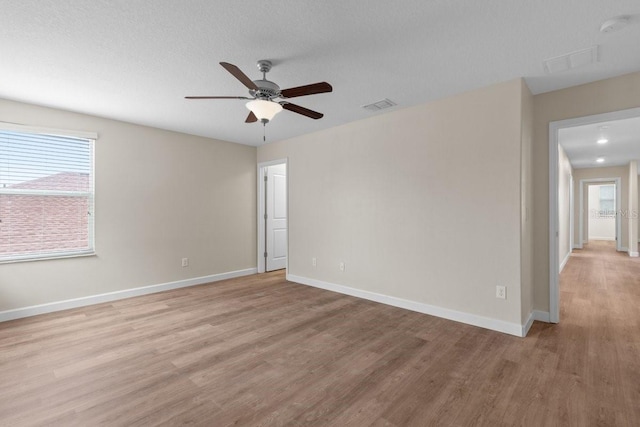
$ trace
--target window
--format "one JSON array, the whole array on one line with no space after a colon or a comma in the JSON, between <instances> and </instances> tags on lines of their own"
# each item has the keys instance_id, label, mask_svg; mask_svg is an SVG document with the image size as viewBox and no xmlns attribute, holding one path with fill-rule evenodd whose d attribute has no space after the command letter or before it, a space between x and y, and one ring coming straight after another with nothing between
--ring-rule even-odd
<instances>
[{"instance_id":1,"label":"window","mask_svg":"<svg viewBox=\"0 0 640 427\"><path fill-rule=\"evenodd\" d=\"M93 170L94 134L29 128L24 126L0 124L0 262L85 255L94 254L94 181Z\"/></svg>"},{"instance_id":2,"label":"window","mask_svg":"<svg viewBox=\"0 0 640 427\"><path fill-rule=\"evenodd\" d=\"M599 215L602 217L610 217L615 215L615 185L601 185L599 188Z\"/></svg>"}]
</instances>

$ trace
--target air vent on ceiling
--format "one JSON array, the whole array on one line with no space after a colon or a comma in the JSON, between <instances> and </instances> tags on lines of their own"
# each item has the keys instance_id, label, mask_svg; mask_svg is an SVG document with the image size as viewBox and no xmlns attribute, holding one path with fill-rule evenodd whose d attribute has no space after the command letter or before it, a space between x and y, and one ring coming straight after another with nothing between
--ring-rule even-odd
<instances>
[{"instance_id":1,"label":"air vent on ceiling","mask_svg":"<svg viewBox=\"0 0 640 427\"><path fill-rule=\"evenodd\" d=\"M381 110L395 106L396 105L398 105L392 101L388 99L384 99L367 105L365 105L361 108L363 108L371 112L375 112Z\"/></svg>"},{"instance_id":2,"label":"air vent on ceiling","mask_svg":"<svg viewBox=\"0 0 640 427\"><path fill-rule=\"evenodd\" d=\"M589 48L580 50L556 57L545 60L544 63L545 71L549 74L557 73L584 66L594 63L598 61L598 46L594 46Z\"/></svg>"}]
</instances>

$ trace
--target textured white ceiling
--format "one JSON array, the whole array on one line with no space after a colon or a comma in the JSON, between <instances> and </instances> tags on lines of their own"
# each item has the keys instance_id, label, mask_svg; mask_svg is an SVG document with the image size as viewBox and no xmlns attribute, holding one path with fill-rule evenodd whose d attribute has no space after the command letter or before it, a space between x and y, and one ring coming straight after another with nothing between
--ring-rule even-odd
<instances>
[{"instance_id":1,"label":"textured white ceiling","mask_svg":"<svg viewBox=\"0 0 640 427\"><path fill-rule=\"evenodd\" d=\"M565 151L571 163L574 168L583 168L617 166L626 165L632 160L640 160L640 117L626 119L566 128L559 130L559 142ZM607 138L609 142L601 145L596 142L601 138ZM604 157L606 162L600 163L596 162L597 157Z\"/></svg>"},{"instance_id":2,"label":"textured white ceiling","mask_svg":"<svg viewBox=\"0 0 640 427\"><path fill-rule=\"evenodd\" d=\"M522 76L535 94L640 70L640 3L636 0L482 0L404 0L400 2L384 0L321 1L299 0L264 1L166 0L0 0L0 97L102 116L151 126L252 145L262 144L262 125L244 123L247 112L243 101L184 101L184 95L246 95L246 89L218 64L221 60L235 64L254 80L260 77L254 63L259 59L271 59L275 67L267 77L284 88L321 81L332 83L335 92L294 99L297 104L325 113L325 118L315 121L284 110L267 127L267 137L271 142L372 116L360 106L388 97L402 108ZM586 67L546 76L542 60L599 44L601 61ZM632 15L632 24L616 33L603 34L598 31L603 20L619 15Z\"/></svg>"}]
</instances>

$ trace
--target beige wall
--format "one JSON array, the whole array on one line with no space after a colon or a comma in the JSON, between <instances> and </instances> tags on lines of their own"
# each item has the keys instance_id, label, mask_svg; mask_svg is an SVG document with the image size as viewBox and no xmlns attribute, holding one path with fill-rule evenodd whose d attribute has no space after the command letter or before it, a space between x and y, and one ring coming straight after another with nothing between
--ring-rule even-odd
<instances>
[{"instance_id":1,"label":"beige wall","mask_svg":"<svg viewBox=\"0 0 640 427\"><path fill-rule=\"evenodd\" d=\"M549 312L549 165L549 122L627 109L640 106L640 72L534 96L534 146L533 150L534 162L534 269L535 291L535 309Z\"/></svg>"},{"instance_id":2,"label":"beige wall","mask_svg":"<svg viewBox=\"0 0 640 427\"><path fill-rule=\"evenodd\" d=\"M533 235L533 307L542 311L549 311L548 190L548 131L550 122L640 106L640 72L533 97L533 114L528 114L528 96L520 79L418 106L258 148L259 161L290 157L291 270L294 274L516 323L527 319L531 286L526 283L527 233ZM1 120L31 125L98 132L96 175L97 257L1 265L0 270L0 310L255 267L255 172L256 152L254 148L9 101L0 101ZM533 117L532 169L533 199L527 204L526 135ZM508 300L495 299L495 285L507 285ZM184 255L191 259L191 267L183 270L178 262ZM346 262L346 272L338 271L338 262ZM533 230L528 230L526 215L532 217ZM312 268L310 258L316 256L319 266Z\"/></svg>"},{"instance_id":3,"label":"beige wall","mask_svg":"<svg viewBox=\"0 0 640 427\"><path fill-rule=\"evenodd\" d=\"M392 112L327 130L259 147L258 162L289 158L289 274L514 323L521 324L521 153L523 94L522 81L518 79L427 104ZM507 285L507 300L495 299L496 285ZM347 268L342 273L338 267L344 261ZM311 258L317 258L317 267L312 267Z\"/></svg>"},{"instance_id":4,"label":"beige wall","mask_svg":"<svg viewBox=\"0 0 640 427\"><path fill-rule=\"evenodd\" d=\"M587 192L588 192L587 184L584 185L583 194L583 201L582 211L578 209L580 202L580 181L592 179L617 178L621 178L621 194L620 207L623 213L629 208L629 201L628 197L629 191L629 170L628 166L621 166L617 167L587 168L574 169L574 192L575 198L574 221L574 241L577 245L580 241L580 215L583 215L582 225L583 227L583 243L587 242L589 230L588 228L589 218L589 212ZM621 245L624 249L628 247L628 222L624 217L621 223Z\"/></svg>"},{"instance_id":5,"label":"beige wall","mask_svg":"<svg viewBox=\"0 0 640 427\"><path fill-rule=\"evenodd\" d=\"M572 166L563 148L558 145L558 214L559 218L558 225L559 241L558 259L560 267L571 252L571 232L570 228L571 222L570 199L572 171Z\"/></svg>"},{"instance_id":6,"label":"beige wall","mask_svg":"<svg viewBox=\"0 0 640 427\"><path fill-rule=\"evenodd\" d=\"M0 100L0 120L27 125L98 132L99 136L95 146L96 160L96 257L0 264L0 311L92 295L255 267L256 233L256 148L150 128L95 117L4 100ZM189 257L190 267L181 268L181 257Z\"/></svg>"}]
</instances>

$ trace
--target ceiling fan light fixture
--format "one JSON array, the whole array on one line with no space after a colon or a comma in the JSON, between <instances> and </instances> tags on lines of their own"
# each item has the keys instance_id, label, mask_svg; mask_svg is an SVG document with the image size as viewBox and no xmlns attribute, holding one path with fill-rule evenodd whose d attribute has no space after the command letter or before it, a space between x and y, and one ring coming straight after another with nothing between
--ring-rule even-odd
<instances>
[{"instance_id":1,"label":"ceiling fan light fixture","mask_svg":"<svg viewBox=\"0 0 640 427\"><path fill-rule=\"evenodd\" d=\"M274 116L281 111L282 111L283 107L278 103L272 101L256 99L246 103L246 107L252 112L261 123L266 123L273 119Z\"/></svg>"}]
</instances>

